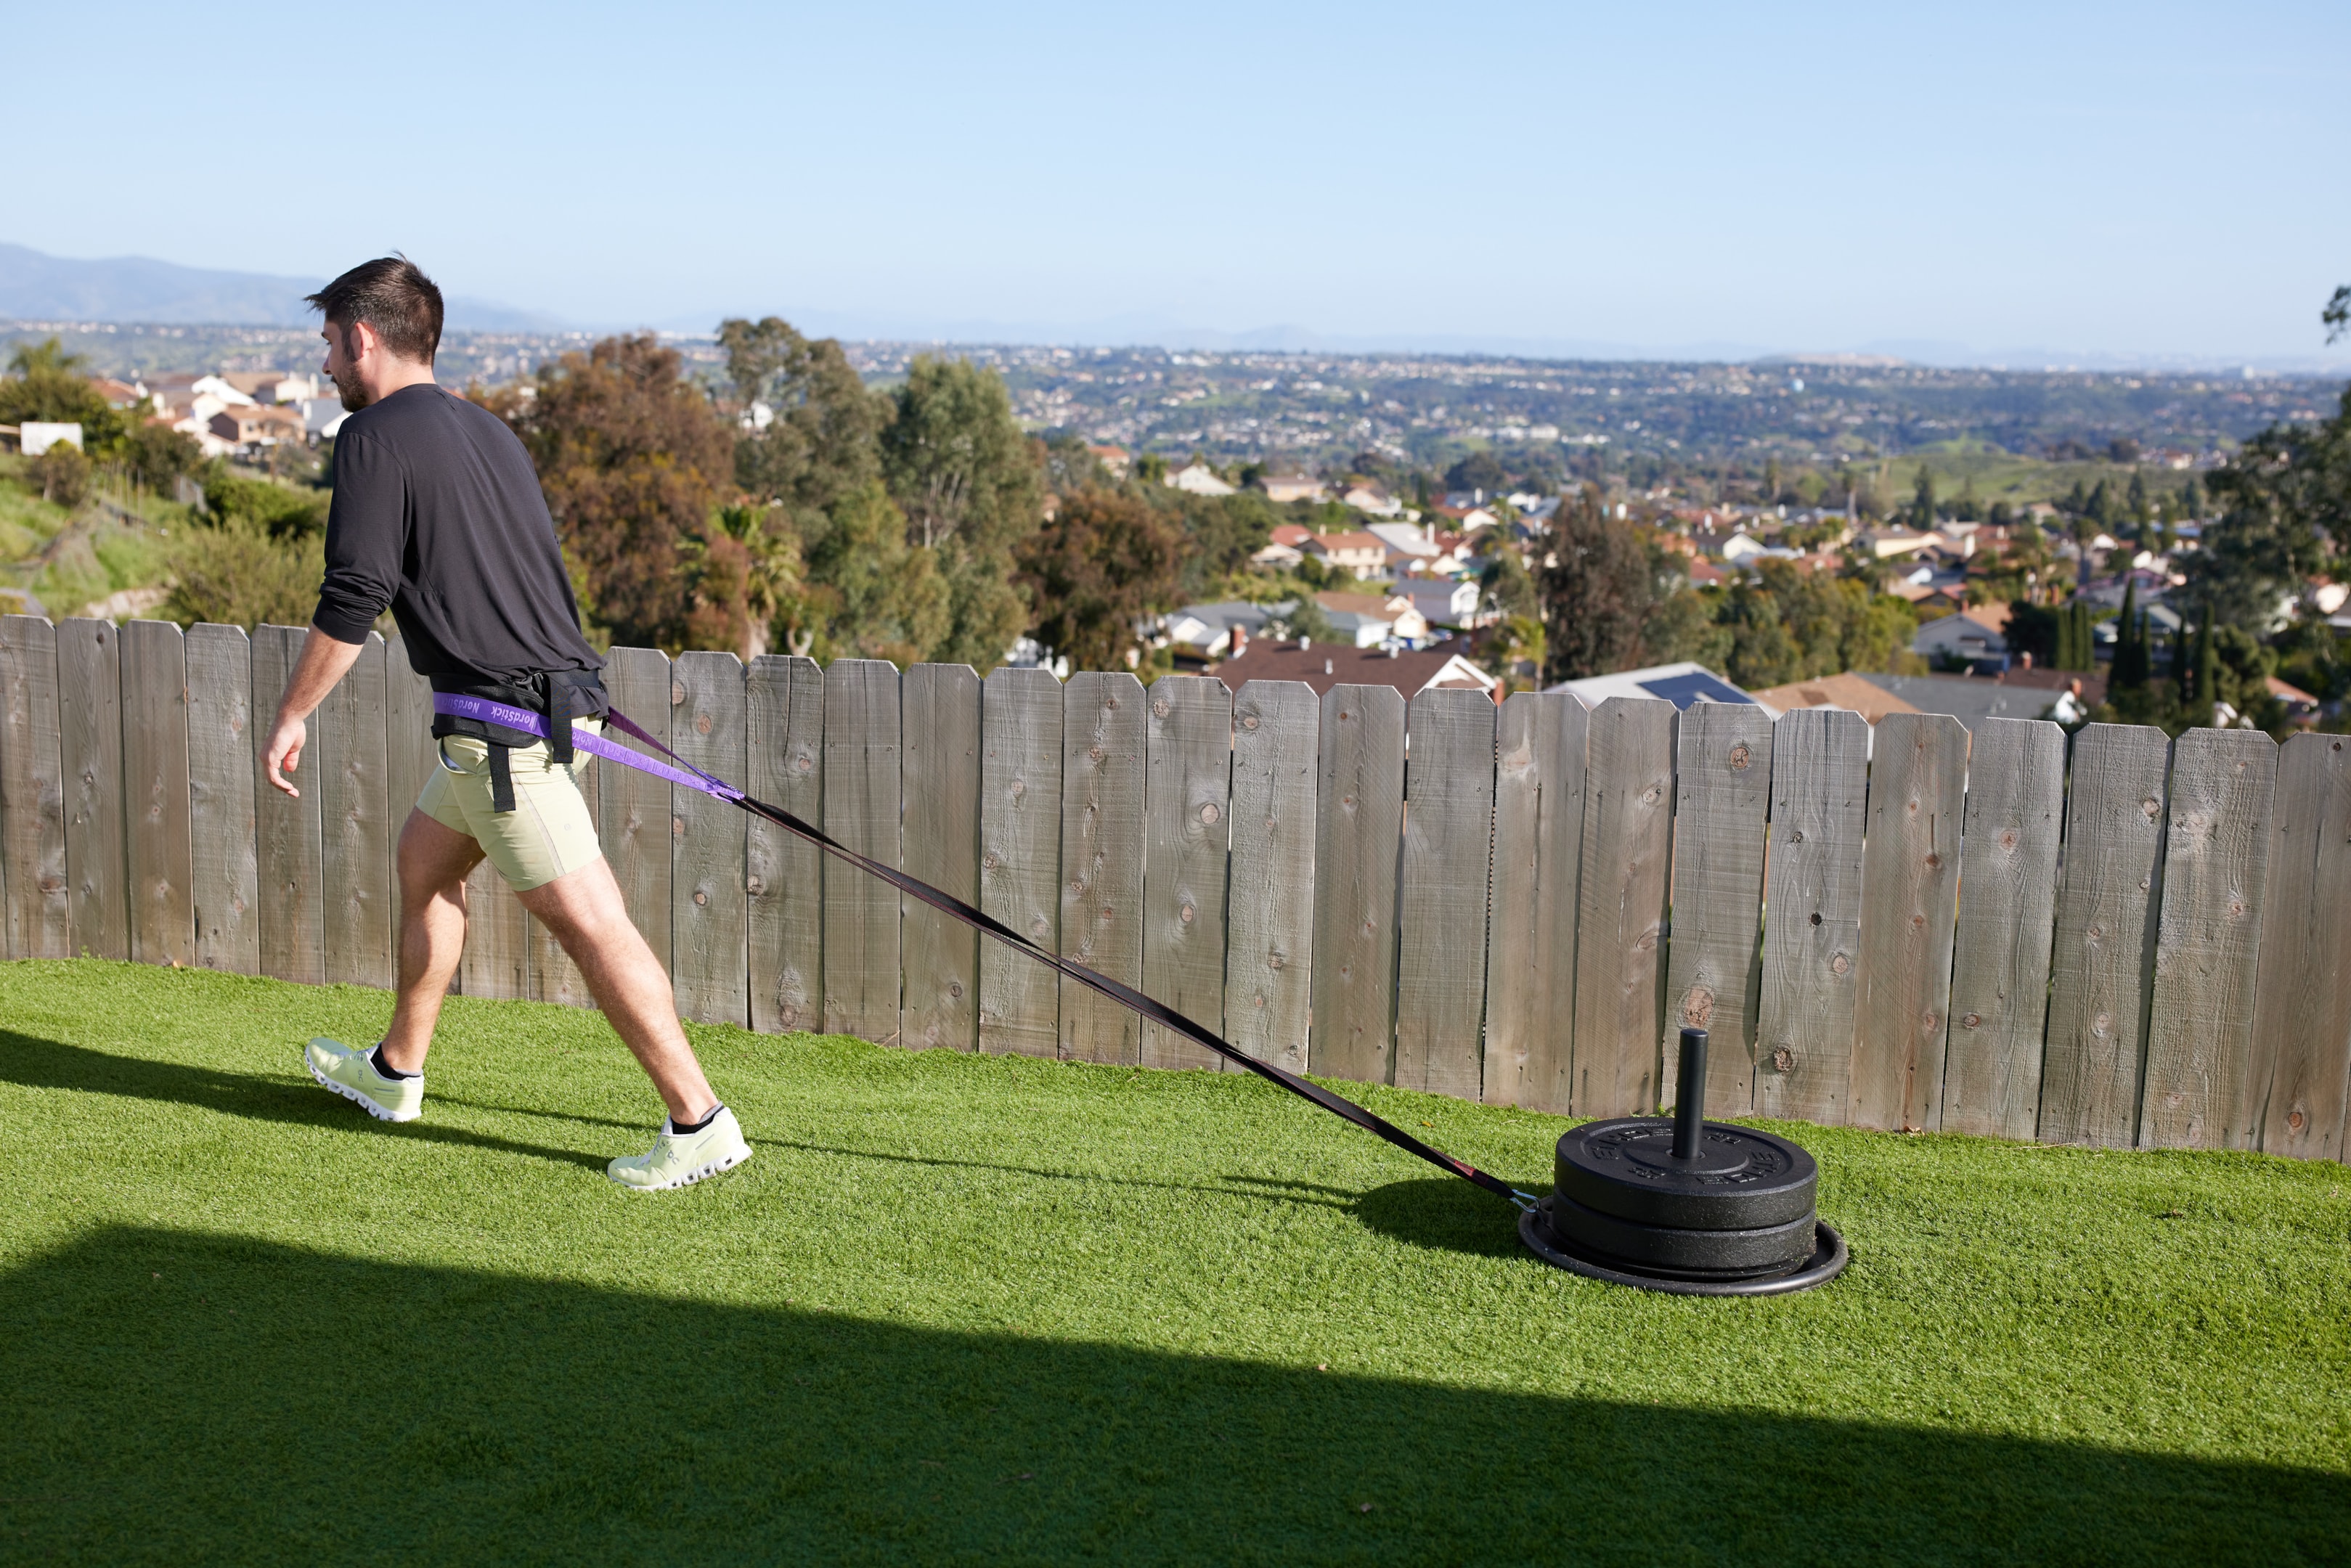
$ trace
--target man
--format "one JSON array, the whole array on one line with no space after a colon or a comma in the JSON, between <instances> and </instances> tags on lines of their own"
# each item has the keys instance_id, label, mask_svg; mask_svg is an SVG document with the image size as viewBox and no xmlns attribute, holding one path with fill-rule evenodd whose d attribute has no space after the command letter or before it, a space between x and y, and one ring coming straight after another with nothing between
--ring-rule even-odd
<instances>
[{"instance_id":1,"label":"man","mask_svg":"<svg viewBox=\"0 0 2351 1568\"><path fill-rule=\"evenodd\" d=\"M599 656L585 640L552 522L526 449L499 418L438 388L432 371L444 316L440 290L410 261L392 256L356 267L308 299L324 314L325 369L350 413L338 434L324 580L314 621L283 696L265 753L270 783L297 795L282 770L298 766L308 716L352 664L372 623L389 604L414 667L438 692L477 695L548 715L557 747L528 733L455 716L435 719L440 762L405 821L397 851L402 905L395 1011L384 1039L368 1050L313 1039L304 1055L314 1078L381 1118L399 1123L422 1114L424 1061L443 999L460 959L466 928L465 877L486 856L579 967L598 1005L653 1081L669 1113L647 1155L612 1160L611 1179L639 1192L682 1186L740 1164L751 1155L734 1114L716 1100L679 1025L668 977L628 917L577 781L569 722L573 714L603 714Z\"/></svg>"}]
</instances>

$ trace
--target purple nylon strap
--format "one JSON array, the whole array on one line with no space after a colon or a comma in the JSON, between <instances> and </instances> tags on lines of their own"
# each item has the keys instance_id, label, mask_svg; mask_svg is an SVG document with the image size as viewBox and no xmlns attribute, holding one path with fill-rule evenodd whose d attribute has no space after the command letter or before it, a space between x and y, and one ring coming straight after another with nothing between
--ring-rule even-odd
<instances>
[{"instance_id":1,"label":"purple nylon strap","mask_svg":"<svg viewBox=\"0 0 2351 1568\"><path fill-rule=\"evenodd\" d=\"M789 811L756 800L687 761L617 710L611 710L603 723L669 758L676 767L575 727L574 747L740 806L893 885L902 892L1041 962L1079 985L1087 987L1412 1155L1531 1210L1533 1197L1426 1144L1352 1101L1246 1053L1194 1020L1131 987L1044 948L972 904L842 844ZM435 693L434 713L469 718L546 738L549 733L544 716L528 710L466 695Z\"/></svg>"}]
</instances>

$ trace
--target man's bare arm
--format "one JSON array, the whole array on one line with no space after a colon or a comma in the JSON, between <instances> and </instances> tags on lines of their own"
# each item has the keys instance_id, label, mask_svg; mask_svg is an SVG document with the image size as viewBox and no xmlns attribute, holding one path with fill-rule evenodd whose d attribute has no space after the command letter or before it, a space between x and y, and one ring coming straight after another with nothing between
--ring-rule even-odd
<instances>
[{"instance_id":1,"label":"man's bare arm","mask_svg":"<svg viewBox=\"0 0 2351 1568\"><path fill-rule=\"evenodd\" d=\"M300 753L307 740L306 718L350 668L360 652L360 645L342 642L311 626L278 706L266 754L266 777L274 787L298 799L298 789L280 770L298 768Z\"/></svg>"}]
</instances>

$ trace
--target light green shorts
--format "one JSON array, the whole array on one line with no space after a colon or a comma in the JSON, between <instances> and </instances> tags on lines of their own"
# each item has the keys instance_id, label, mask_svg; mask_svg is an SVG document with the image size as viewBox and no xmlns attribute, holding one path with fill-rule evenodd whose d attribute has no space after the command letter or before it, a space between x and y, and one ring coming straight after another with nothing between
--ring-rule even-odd
<instances>
[{"instance_id":1,"label":"light green shorts","mask_svg":"<svg viewBox=\"0 0 2351 1568\"><path fill-rule=\"evenodd\" d=\"M579 787L578 774L591 759L579 751L571 767L552 764L545 741L508 752L516 810L503 814L494 811L486 741L455 735L439 741L440 761L417 799L416 809L452 830L475 840L507 883L517 892L535 889L599 859L601 852L593 817ZM601 734L600 725L580 725L579 729Z\"/></svg>"}]
</instances>

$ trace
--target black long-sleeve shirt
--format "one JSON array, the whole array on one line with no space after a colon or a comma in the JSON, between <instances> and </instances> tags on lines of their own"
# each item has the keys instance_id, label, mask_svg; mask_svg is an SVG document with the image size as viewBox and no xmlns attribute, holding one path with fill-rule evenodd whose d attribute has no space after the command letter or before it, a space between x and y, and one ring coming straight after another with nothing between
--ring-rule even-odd
<instances>
[{"instance_id":1,"label":"black long-sleeve shirt","mask_svg":"<svg viewBox=\"0 0 2351 1568\"><path fill-rule=\"evenodd\" d=\"M578 611L554 528L530 459L517 436L494 414L435 386L420 384L402 389L345 419L335 442L333 497L325 543L326 571L314 624L338 641L359 643L389 603L416 672L443 687L481 678L512 683L541 670L599 670L603 663L580 630Z\"/></svg>"}]
</instances>

